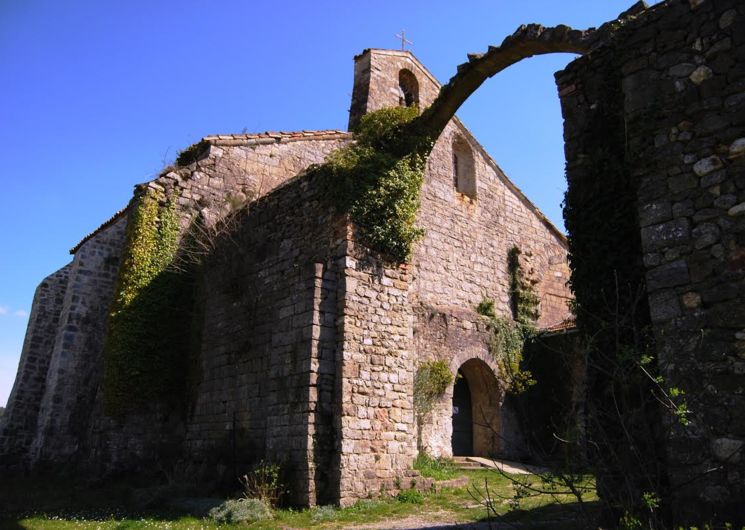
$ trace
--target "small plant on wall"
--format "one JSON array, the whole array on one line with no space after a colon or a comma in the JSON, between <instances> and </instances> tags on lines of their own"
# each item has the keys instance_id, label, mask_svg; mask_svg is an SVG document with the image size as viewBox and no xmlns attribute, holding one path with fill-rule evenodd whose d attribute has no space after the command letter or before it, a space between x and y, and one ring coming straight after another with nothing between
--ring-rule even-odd
<instances>
[{"instance_id":1,"label":"small plant on wall","mask_svg":"<svg viewBox=\"0 0 745 530\"><path fill-rule=\"evenodd\" d=\"M414 408L416 416L418 434L418 438L421 442L421 429L426 416L431 412L437 400L443 396L454 379L447 363L441 359L436 361L427 361L421 364L417 369L414 380Z\"/></svg>"},{"instance_id":2,"label":"small plant on wall","mask_svg":"<svg viewBox=\"0 0 745 530\"><path fill-rule=\"evenodd\" d=\"M522 264L533 256L530 252L524 252L514 244L508 252L508 271L510 283L510 298L514 319L521 325L533 327L540 316L539 307L540 300L535 291L535 286L538 282L533 276L533 271L528 262L527 268Z\"/></svg>"},{"instance_id":3,"label":"small plant on wall","mask_svg":"<svg viewBox=\"0 0 745 530\"><path fill-rule=\"evenodd\" d=\"M414 380L414 406L418 417L423 416L430 412L434 404L445 392L454 379L446 362L442 360L436 361L429 361L422 363L418 368Z\"/></svg>"}]
</instances>

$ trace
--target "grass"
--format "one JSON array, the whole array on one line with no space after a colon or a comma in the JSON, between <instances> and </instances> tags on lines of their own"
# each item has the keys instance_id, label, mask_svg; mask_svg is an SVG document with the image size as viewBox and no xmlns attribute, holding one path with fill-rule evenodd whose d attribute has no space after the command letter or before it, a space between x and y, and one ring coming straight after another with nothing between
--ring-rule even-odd
<instances>
[{"instance_id":1,"label":"grass","mask_svg":"<svg viewBox=\"0 0 745 530\"><path fill-rule=\"evenodd\" d=\"M487 483L499 518L515 522L528 522L535 525L550 520L554 529L556 521L570 522L576 507L573 498L567 495L554 496L540 495L522 499L518 511L509 503L516 490L511 480L491 470L468 470L456 474L469 476L469 487L447 489L422 494L423 503L402 502L394 498L363 500L348 508L320 507L300 510L286 509L276 510L273 519L246 524L219 524L211 520L181 514L168 510L136 512L103 501L102 491L92 497L70 488L58 492L61 498L47 503L45 510L28 507L29 511L0 519L0 529L26 529L51 530L84 529L116 530L137 529L209 530L223 528L266 530L287 527L294 528L341 529L356 525L413 517L429 522L454 521L465 523L483 520L487 517L487 509L473 496L476 488L483 490ZM23 497L22 491L13 486L16 496ZM6 488L0 486L0 499L8 499L2 496ZM87 502L73 501L83 497Z\"/></svg>"},{"instance_id":2,"label":"grass","mask_svg":"<svg viewBox=\"0 0 745 530\"><path fill-rule=\"evenodd\" d=\"M439 481L453 479L463 474L456 469L452 460L445 458L435 458L430 456L425 453L419 453L413 464L413 469L418 470L423 477L432 478Z\"/></svg>"}]
</instances>

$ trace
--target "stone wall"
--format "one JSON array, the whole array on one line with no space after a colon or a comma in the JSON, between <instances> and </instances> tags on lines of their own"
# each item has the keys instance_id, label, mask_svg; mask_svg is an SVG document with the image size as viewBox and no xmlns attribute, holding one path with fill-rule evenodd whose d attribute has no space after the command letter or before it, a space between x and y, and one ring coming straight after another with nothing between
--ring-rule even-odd
<instances>
[{"instance_id":1,"label":"stone wall","mask_svg":"<svg viewBox=\"0 0 745 530\"><path fill-rule=\"evenodd\" d=\"M610 97L600 72L612 70L618 78L616 107L622 112L625 166L635 190L649 306L657 347L659 367L667 386L682 388L691 416L688 426L671 420L666 428L667 471L673 496L672 510L679 522L707 520L711 517L732 522L741 521L745 479L745 377L742 298L745 293L745 264L743 246L745 227L741 215L745 210L745 37L745 5L735 0L676 0L654 6L619 29L610 45L574 62L557 77L563 106L569 183L587 177L602 178L586 157L587 127L602 97L605 102Z\"/></svg>"},{"instance_id":2,"label":"stone wall","mask_svg":"<svg viewBox=\"0 0 745 530\"><path fill-rule=\"evenodd\" d=\"M417 224L426 231L423 239L415 244L410 271L409 301L414 315L414 351L418 362L443 358L449 363L453 374L470 359L478 359L484 366L473 370L474 388L479 387L478 398L488 395L489 402L473 405L489 414L490 428L476 427L475 438L479 454L486 456L523 445L514 421L503 427L499 411L504 397L497 380L496 364L488 352L489 339L474 308L485 298L495 298L498 315L511 316L509 289L508 252L514 245L530 256L531 274L537 281L536 289L541 305L540 326L551 326L570 317L568 306L571 294L566 284L568 273L565 238L509 180L463 125L454 117L438 139L427 162ZM364 112L399 104L398 74L401 69L408 69L418 78L420 106L428 106L439 93L440 83L408 52L367 50L355 59L355 84L350 120L351 127ZM434 455L450 456L452 427L452 385L426 420L421 433L420 447ZM476 193L461 194L454 171L453 144L469 150ZM430 319L432 311L440 316Z\"/></svg>"},{"instance_id":3,"label":"stone wall","mask_svg":"<svg viewBox=\"0 0 745 530\"><path fill-rule=\"evenodd\" d=\"M306 131L295 133L271 133L208 136L191 148L197 153L197 160L183 167L165 171L152 183L160 188L178 190L178 199L187 219L195 212L199 212L208 222L214 222L232 210L267 194L292 177L296 176L312 164L321 163L328 154L349 142L350 134L340 131L330 130L326 131Z\"/></svg>"},{"instance_id":4,"label":"stone wall","mask_svg":"<svg viewBox=\"0 0 745 530\"><path fill-rule=\"evenodd\" d=\"M47 374L45 391L39 406L37 430L31 448L32 461L58 462L81 456L78 452L83 446L89 428L94 401L102 374L103 365L102 352L107 314L112 297L125 235L126 217L120 217L114 223L87 240L77 251L69 268L69 277Z\"/></svg>"},{"instance_id":5,"label":"stone wall","mask_svg":"<svg viewBox=\"0 0 745 530\"><path fill-rule=\"evenodd\" d=\"M414 275L412 289L420 303L440 305L446 300L448 305L473 310L485 298L495 299L497 314L511 315L509 289L508 252L515 245L531 257L533 277L537 280L536 291L541 301L539 327L551 326L570 317L567 302L572 296L566 284L568 273L565 239L506 177L460 122L453 120L437 141L428 161L422 193L422 203L417 222L425 231L424 239L416 245L412 262ZM452 146L455 137L465 137L474 153L477 199L472 199L457 191L454 185Z\"/></svg>"},{"instance_id":6,"label":"stone wall","mask_svg":"<svg viewBox=\"0 0 745 530\"><path fill-rule=\"evenodd\" d=\"M211 227L229 213L265 196L313 163L322 162L327 154L346 142L347 135L339 131L307 131L298 133L271 133L209 136L195 146L198 160L182 167L166 170L159 177L143 186L170 197L177 197L183 229L187 229L197 214ZM161 404L152 403L149 409L118 418L109 417L105 411L103 386L99 386L92 403L88 430L78 436L86 454L85 465L91 466L99 473L127 470L141 472L156 462L165 469L178 465L188 421L188 411L173 410ZM232 449L222 448L221 460L233 469ZM77 255L91 237L98 237L98 230L74 249ZM245 467L247 459L239 460ZM125 210L120 217L128 215Z\"/></svg>"},{"instance_id":7,"label":"stone wall","mask_svg":"<svg viewBox=\"0 0 745 530\"><path fill-rule=\"evenodd\" d=\"M473 309L486 297L496 298L498 313L509 315L509 279L507 269L507 253L513 245L533 255L532 261L541 303L540 326L550 326L569 317L567 302L572 298L566 283L568 276L565 238L506 176L460 121L454 117L439 137L428 160L417 223L425 232L424 238L416 244L412 262L412 300L427 304L441 304L442 299L461 309ZM350 116L350 124L365 112L399 105L398 72L406 68L415 75L419 83L420 106L425 107L433 102L440 90L440 84L410 53L385 50L367 50L355 59L355 89ZM453 145L456 141L470 149L473 156L476 186L475 199L458 191L454 171Z\"/></svg>"},{"instance_id":8,"label":"stone wall","mask_svg":"<svg viewBox=\"0 0 745 530\"><path fill-rule=\"evenodd\" d=\"M291 502L311 504L336 501L333 485L327 474L331 472L334 443L332 415L336 367L335 362L338 261L342 251L346 224L320 196L316 180L305 177L294 180L256 202L237 218L234 232L218 243L214 254L206 260L203 282L203 323L201 347L201 376L194 392L197 400L188 422L186 450L191 460L208 459L216 455L234 477L244 473L261 459L283 463L292 494Z\"/></svg>"},{"instance_id":9,"label":"stone wall","mask_svg":"<svg viewBox=\"0 0 745 530\"><path fill-rule=\"evenodd\" d=\"M9 465L20 465L25 457L37 430L38 414L41 401L45 391L48 370L68 282L71 265L67 265L46 278L40 283L35 292L15 383L8 401L8 407L0 420L0 454Z\"/></svg>"},{"instance_id":10,"label":"stone wall","mask_svg":"<svg viewBox=\"0 0 745 530\"><path fill-rule=\"evenodd\" d=\"M109 418L104 411L101 381L105 324L124 241L128 213L125 209L73 248L74 257L40 404L32 451L35 459L100 464L104 470L143 468L149 462L178 466L182 451L191 462L213 464L231 483L260 459L282 462L295 504L347 503L418 480L410 470L417 448L413 404L413 376L418 360L447 358L454 374L461 368L475 388L482 380L476 407L488 410L487 427L475 432L479 453L490 454L501 447L499 406L503 395L476 305L486 297L496 298L498 313L509 316L507 253L514 244L530 256L541 299L541 325L551 325L568 317L564 238L504 175L456 118L438 141L427 166L418 223L427 233L417 245L411 265L392 266L357 243L352 227L325 202L316 175L297 175L352 139L341 131L209 136L190 148L182 166L169 168L145 187L177 200L184 230L199 215L210 228L228 218L228 229L214 235L214 246L205 256L194 332L200 354L194 374L191 408L183 413L158 406L124 418ZM407 52L366 51L358 60L352 116L399 103L398 72L405 67L418 78L420 105L431 104L440 89L435 79ZM436 454L449 454L451 389L434 414L422 442ZM457 135L472 152L475 184L465 196L455 183L452 144ZM428 307L436 307L439 320L425 320Z\"/></svg>"},{"instance_id":11,"label":"stone wall","mask_svg":"<svg viewBox=\"0 0 745 530\"><path fill-rule=\"evenodd\" d=\"M409 270L407 265L390 266L350 239L344 269L343 291L340 295L340 347L338 353L339 376L337 390L339 402L337 422L340 442L339 463L340 491L339 500L343 506L372 494L394 490L399 480L408 486L403 478L416 456L416 435L413 410L413 373L414 361L412 348L411 307L409 300Z\"/></svg>"},{"instance_id":12,"label":"stone wall","mask_svg":"<svg viewBox=\"0 0 745 530\"><path fill-rule=\"evenodd\" d=\"M71 275L66 293L44 280L35 298L24 350L33 349L22 364L6 415L9 430L34 425L27 435L13 434L14 451L33 444L32 460L57 460L81 453L88 466L94 462L113 469L139 458L153 457L153 447L171 440L167 432L180 432L172 414L159 410L130 417L116 422L105 415L100 380L103 364L102 352L104 329L123 244L128 210L124 209L72 248L73 262L60 272ZM185 228L197 211L212 224L231 210L264 195L348 141L348 135L340 131L305 131L297 133L275 133L210 136L201 141L199 160L182 168L171 168L146 185L158 191L177 194ZM3 442L0 454L8 454L12 449ZM62 308L54 305L61 295L65 296ZM151 427L163 423L162 430Z\"/></svg>"}]
</instances>

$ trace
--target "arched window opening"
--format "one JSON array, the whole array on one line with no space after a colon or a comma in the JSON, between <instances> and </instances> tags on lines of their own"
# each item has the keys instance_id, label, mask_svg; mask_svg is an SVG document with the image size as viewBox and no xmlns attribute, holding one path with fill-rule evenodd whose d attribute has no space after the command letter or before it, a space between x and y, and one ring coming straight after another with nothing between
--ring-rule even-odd
<instances>
[{"instance_id":1,"label":"arched window opening","mask_svg":"<svg viewBox=\"0 0 745 530\"><path fill-rule=\"evenodd\" d=\"M399 105L407 107L414 106L419 106L419 85L415 75L410 71L406 69L402 69L399 73Z\"/></svg>"},{"instance_id":2,"label":"arched window opening","mask_svg":"<svg viewBox=\"0 0 745 530\"><path fill-rule=\"evenodd\" d=\"M453 179L454 185L457 191L473 199L476 199L477 194L475 164L473 150L467 141L462 136L455 136L452 145L453 161Z\"/></svg>"}]
</instances>

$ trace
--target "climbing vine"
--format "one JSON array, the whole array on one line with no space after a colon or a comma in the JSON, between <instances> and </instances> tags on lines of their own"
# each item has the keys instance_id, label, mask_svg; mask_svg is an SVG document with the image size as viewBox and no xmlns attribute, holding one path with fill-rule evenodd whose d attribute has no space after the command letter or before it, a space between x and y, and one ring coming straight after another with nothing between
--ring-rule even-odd
<instances>
[{"instance_id":1,"label":"climbing vine","mask_svg":"<svg viewBox=\"0 0 745 530\"><path fill-rule=\"evenodd\" d=\"M185 271L176 271L169 268L178 251L180 226L174 201L165 201L152 190L148 190L135 200L129 219L124 253L118 276L108 321L108 327L104 350L104 391L107 410L113 414L120 414L155 401L181 399L186 375L191 307L193 302L193 276Z\"/></svg>"},{"instance_id":2,"label":"climbing vine","mask_svg":"<svg viewBox=\"0 0 745 530\"><path fill-rule=\"evenodd\" d=\"M508 391L517 394L536 384L531 372L521 367L525 345L536 337L537 333L535 323L539 317L539 299L535 291L536 280L532 279L532 271L526 272L520 260L521 250L514 245L508 252L508 273L510 281L510 300L514 320L496 315L494 300L487 298L481 301L476 308L477 312L487 318L490 335L490 352L496 361Z\"/></svg>"},{"instance_id":3,"label":"climbing vine","mask_svg":"<svg viewBox=\"0 0 745 530\"><path fill-rule=\"evenodd\" d=\"M641 187L639 163L650 159L647 150L654 147L652 132L656 119L653 99L646 101L648 109L635 115L628 111L629 92L624 89L622 69L628 57L621 43L611 43L594 61L593 80L598 87L586 96L596 101L582 121L582 158L568 165L568 186L564 203L564 217L569 236L570 285L577 299L576 316L580 335L585 343L587 399L585 413L588 459L597 478L599 498L618 516L649 518L649 528L660 527L650 522L665 515L647 505L646 496L651 492L662 498L669 498L664 443L667 408L685 425L687 408L676 388L664 391L665 382L656 375L656 362L645 283L645 273L638 215L637 192Z\"/></svg>"},{"instance_id":4,"label":"climbing vine","mask_svg":"<svg viewBox=\"0 0 745 530\"><path fill-rule=\"evenodd\" d=\"M534 338L536 331L532 326L520 323L508 318L497 316L494 310L494 301L490 299L485 299L477 306L477 312L487 318L487 324L490 334L489 351L497 363L502 380L508 391L517 394L522 392L534 384L535 382L530 371L521 368L523 350L526 342Z\"/></svg>"},{"instance_id":5,"label":"climbing vine","mask_svg":"<svg viewBox=\"0 0 745 530\"><path fill-rule=\"evenodd\" d=\"M403 126L415 118L419 112L416 107L397 107L378 110L363 116L355 132L355 143L338 150L330 156L326 163L314 168L327 176L327 194L334 203L338 211L348 213L358 229L362 241L372 249L380 252L395 261L402 262L410 259L413 243L423 235L423 231L414 224L420 201L420 194L427 155L433 142L427 138L403 135ZM406 146L417 145L412 151Z\"/></svg>"}]
</instances>

